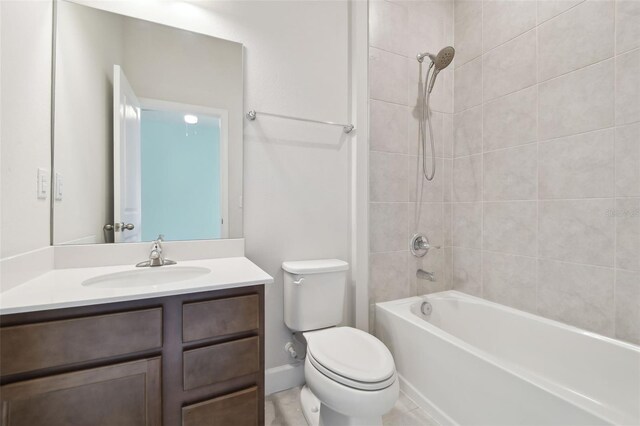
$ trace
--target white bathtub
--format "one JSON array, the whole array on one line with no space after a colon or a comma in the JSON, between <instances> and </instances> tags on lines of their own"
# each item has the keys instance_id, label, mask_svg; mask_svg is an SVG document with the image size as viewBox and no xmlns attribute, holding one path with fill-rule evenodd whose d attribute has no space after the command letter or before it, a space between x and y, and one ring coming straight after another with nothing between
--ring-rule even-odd
<instances>
[{"instance_id":1,"label":"white bathtub","mask_svg":"<svg viewBox=\"0 0 640 426\"><path fill-rule=\"evenodd\" d=\"M640 425L640 347L622 342L454 291L447 291L426 296L434 310L428 318L419 313L422 296L376 304L376 333L393 353L403 390L442 424L481 425L595 425L605 424Z\"/></svg>"}]
</instances>

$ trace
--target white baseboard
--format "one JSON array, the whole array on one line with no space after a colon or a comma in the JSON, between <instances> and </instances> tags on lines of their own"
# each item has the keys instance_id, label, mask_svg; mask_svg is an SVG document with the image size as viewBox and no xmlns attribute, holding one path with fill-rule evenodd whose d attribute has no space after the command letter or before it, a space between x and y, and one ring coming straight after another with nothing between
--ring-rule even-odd
<instances>
[{"instance_id":1,"label":"white baseboard","mask_svg":"<svg viewBox=\"0 0 640 426\"><path fill-rule=\"evenodd\" d=\"M304 371L304 362L300 362L296 364L288 364L267 369L265 373L265 395L268 395L305 384Z\"/></svg>"}]
</instances>

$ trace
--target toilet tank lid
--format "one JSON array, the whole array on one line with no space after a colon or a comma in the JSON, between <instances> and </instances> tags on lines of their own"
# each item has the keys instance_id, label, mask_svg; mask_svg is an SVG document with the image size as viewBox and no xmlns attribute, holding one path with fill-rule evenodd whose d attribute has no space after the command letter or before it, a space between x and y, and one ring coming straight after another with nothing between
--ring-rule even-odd
<instances>
[{"instance_id":1,"label":"toilet tank lid","mask_svg":"<svg viewBox=\"0 0 640 426\"><path fill-rule=\"evenodd\" d=\"M320 260L288 261L282 262L282 269L290 273L297 274L306 274L323 273L345 271L349 269L349 265L348 263L338 259L322 259Z\"/></svg>"}]
</instances>

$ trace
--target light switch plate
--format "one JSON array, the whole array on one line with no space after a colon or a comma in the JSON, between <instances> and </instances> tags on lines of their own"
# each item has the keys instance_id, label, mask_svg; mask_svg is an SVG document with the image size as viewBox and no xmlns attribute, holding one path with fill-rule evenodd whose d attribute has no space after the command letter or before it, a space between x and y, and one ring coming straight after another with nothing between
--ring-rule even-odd
<instances>
[{"instance_id":1,"label":"light switch plate","mask_svg":"<svg viewBox=\"0 0 640 426\"><path fill-rule=\"evenodd\" d=\"M46 199L48 194L49 186L49 172L45 169L39 168L37 176L37 199Z\"/></svg>"},{"instance_id":2,"label":"light switch plate","mask_svg":"<svg viewBox=\"0 0 640 426\"><path fill-rule=\"evenodd\" d=\"M63 199L63 178L61 174L57 172L55 174L55 200L59 201Z\"/></svg>"}]
</instances>

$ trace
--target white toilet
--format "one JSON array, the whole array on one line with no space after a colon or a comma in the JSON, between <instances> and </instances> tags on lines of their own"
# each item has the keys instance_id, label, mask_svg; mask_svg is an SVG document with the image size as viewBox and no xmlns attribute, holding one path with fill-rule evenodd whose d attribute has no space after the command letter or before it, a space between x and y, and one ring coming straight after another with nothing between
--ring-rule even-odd
<instances>
[{"instance_id":1,"label":"white toilet","mask_svg":"<svg viewBox=\"0 0 640 426\"><path fill-rule=\"evenodd\" d=\"M346 276L349 266L346 262L335 259L284 262L284 314L286 326L294 332L301 332L307 343L305 365L306 384L301 393L301 405L307 422L312 426L373 426L382 425L382 416L394 406L399 394L399 385L392 355L383 343L372 335L351 327L335 327L343 321Z\"/></svg>"}]
</instances>

